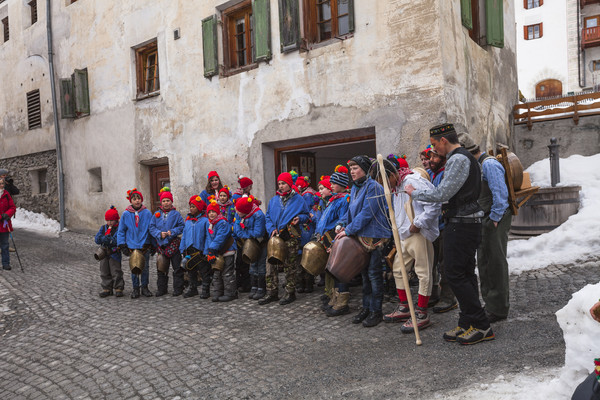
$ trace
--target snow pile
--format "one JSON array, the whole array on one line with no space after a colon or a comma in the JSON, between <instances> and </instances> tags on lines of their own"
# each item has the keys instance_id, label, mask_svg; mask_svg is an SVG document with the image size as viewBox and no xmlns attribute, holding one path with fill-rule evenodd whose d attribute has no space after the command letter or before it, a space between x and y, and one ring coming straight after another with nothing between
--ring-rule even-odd
<instances>
[{"instance_id":1,"label":"snow pile","mask_svg":"<svg viewBox=\"0 0 600 400\"><path fill-rule=\"evenodd\" d=\"M481 400L535 399L556 400L569 399L577 386L594 370L594 358L600 357L600 343L597 339L600 335L600 323L594 321L590 315L589 310L600 296L600 283L593 285L588 285L573 295L568 304L556 313L558 322L562 329L566 347L565 365L560 369L536 369L526 366L522 373L506 376L500 375L493 382L476 385L436 395L435 399Z\"/></svg>"},{"instance_id":2,"label":"snow pile","mask_svg":"<svg viewBox=\"0 0 600 400\"><path fill-rule=\"evenodd\" d=\"M12 220L13 229L22 229L29 230L57 235L60 231L60 224L58 221L51 219L43 213L35 213L18 207L15 216Z\"/></svg>"},{"instance_id":3,"label":"snow pile","mask_svg":"<svg viewBox=\"0 0 600 400\"><path fill-rule=\"evenodd\" d=\"M513 240L508 243L508 258L510 273L520 273L527 270L543 268L551 264L569 263L579 259L583 259L600 253L600 186L600 169L596 166L600 165L600 154L587 157L576 155L560 160L560 171L561 181L558 186L578 185L582 187L580 194L580 207L578 213L572 216L559 227L550 232L525 240ZM526 170L530 173L533 186L550 187L550 164L548 158L535 163Z\"/></svg>"}]
</instances>

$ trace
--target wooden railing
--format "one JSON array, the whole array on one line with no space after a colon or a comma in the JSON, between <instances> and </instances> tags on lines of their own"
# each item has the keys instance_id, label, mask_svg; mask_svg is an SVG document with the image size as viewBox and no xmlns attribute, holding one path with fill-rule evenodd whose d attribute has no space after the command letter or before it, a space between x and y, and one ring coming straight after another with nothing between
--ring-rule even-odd
<instances>
[{"instance_id":1,"label":"wooden railing","mask_svg":"<svg viewBox=\"0 0 600 400\"><path fill-rule=\"evenodd\" d=\"M582 29L581 47L584 48L592 47L600 45L600 27L593 27L587 28Z\"/></svg>"},{"instance_id":2,"label":"wooden railing","mask_svg":"<svg viewBox=\"0 0 600 400\"><path fill-rule=\"evenodd\" d=\"M580 0L580 4L581 8L585 7L587 5L596 3L600 3L600 0Z\"/></svg>"},{"instance_id":3,"label":"wooden railing","mask_svg":"<svg viewBox=\"0 0 600 400\"><path fill-rule=\"evenodd\" d=\"M515 125L526 124L531 131L533 122L553 120L560 119L573 118L575 124L578 124L580 116L595 115L600 115L600 92L593 92L591 93L581 93L573 95L522 103L515 105L513 111Z\"/></svg>"}]
</instances>

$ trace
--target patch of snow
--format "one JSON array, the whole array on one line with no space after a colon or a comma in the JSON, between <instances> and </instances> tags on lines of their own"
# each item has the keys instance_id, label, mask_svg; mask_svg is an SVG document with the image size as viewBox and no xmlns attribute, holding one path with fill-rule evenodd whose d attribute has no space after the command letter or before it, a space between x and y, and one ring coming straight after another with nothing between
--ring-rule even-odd
<instances>
[{"instance_id":1,"label":"patch of snow","mask_svg":"<svg viewBox=\"0 0 600 400\"><path fill-rule=\"evenodd\" d=\"M600 171L597 167L600 162L600 154L591 156L574 155L564 159L560 159L560 173L561 181L557 186L581 185L579 211L560 226L552 231L526 240L514 240L509 242L507 255L510 273L520 273L524 271L543 268L552 264L558 264L571 263L576 260L586 258L600 253L600 198ZM531 174L532 186L550 187L550 164L548 158L535 163L526 170Z\"/></svg>"},{"instance_id":2,"label":"patch of snow","mask_svg":"<svg viewBox=\"0 0 600 400\"><path fill-rule=\"evenodd\" d=\"M43 213L35 213L18 207L15 216L12 220L13 229L22 229L34 231L53 235L57 236L60 231L60 223L57 221L50 218Z\"/></svg>"}]
</instances>

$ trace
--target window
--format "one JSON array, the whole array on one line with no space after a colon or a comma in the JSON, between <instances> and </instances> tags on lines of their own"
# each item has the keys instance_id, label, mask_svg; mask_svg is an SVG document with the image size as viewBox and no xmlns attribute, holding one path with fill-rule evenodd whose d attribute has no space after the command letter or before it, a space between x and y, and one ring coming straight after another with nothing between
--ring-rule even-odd
<instances>
[{"instance_id":1,"label":"window","mask_svg":"<svg viewBox=\"0 0 600 400\"><path fill-rule=\"evenodd\" d=\"M592 63L592 71L600 71L600 60L593 60Z\"/></svg>"},{"instance_id":2,"label":"window","mask_svg":"<svg viewBox=\"0 0 600 400\"><path fill-rule=\"evenodd\" d=\"M599 26L600 24L600 15L594 15L596 16L586 17L584 20L584 28L595 28Z\"/></svg>"},{"instance_id":3,"label":"window","mask_svg":"<svg viewBox=\"0 0 600 400\"><path fill-rule=\"evenodd\" d=\"M224 27L228 48L227 67L231 69L239 68L253 63L253 57L254 45L253 34L254 24L251 5L250 1L244 1L237 6L229 10L224 13Z\"/></svg>"},{"instance_id":4,"label":"window","mask_svg":"<svg viewBox=\"0 0 600 400\"><path fill-rule=\"evenodd\" d=\"M47 170L47 168L40 168L38 167L29 171L30 175L31 183L31 191L32 195L43 194L48 193Z\"/></svg>"},{"instance_id":5,"label":"window","mask_svg":"<svg viewBox=\"0 0 600 400\"><path fill-rule=\"evenodd\" d=\"M542 37L543 35L543 23L542 23L537 24L524 26L524 36L525 40L529 40L538 39Z\"/></svg>"},{"instance_id":6,"label":"window","mask_svg":"<svg viewBox=\"0 0 600 400\"><path fill-rule=\"evenodd\" d=\"M543 0L524 0L524 8L526 9L530 9L539 7L543 5Z\"/></svg>"},{"instance_id":7,"label":"window","mask_svg":"<svg viewBox=\"0 0 600 400\"><path fill-rule=\"evenodd\" d=\"M304 42L309 48L311 44L323 42L336 38L344 38L351 34L354 30L353 0L304 0L304 23L305 35Z\"/></svg>"},{"instance_id":8,"label":"window","mask_svg":"<svg viewBox=\"0 0 600 400\"><path fill-rule=\"evenodd\" d=\"M60 86L61 112L61 119L72 118L77 118L90 115L90 110L89 89L87 68L83 69L75 69L73 74L71 74L71 78L59 79Z\"/></svg>"},{"instance_id":9,"label":"window","mask_svg":"<svg viewBox=\"0 0 600 400\"><path fill-rule=\"evenodd\" d=\"M26 94L27 102L28 124L29 130L41 127L41 109L40 94L38 89L29 92Z\"/></svg>"},{"instance_id":10,"label":"window","mask_svg":"<svg viewBox=\"0 0 600 400\"><path fill-rule=\"evenodd\" d=\"M96 167L98 168L93 168L88 170L89 174L90 192L101 192L103 191L102 180L102 172L100 167Z\"/></svg>"},{"instance_id":11,"label":"window","mask_svg":"<svg viewBox=\"0 0 600 400\"><path fill-rule=\"evenodd\" d=\"M471 39L481 46L489 45L494 47L503 48L504 44L504 25L503 0L460 0L461 6L461 15L462 25L467 28Z\"/></svg>"},{"instance_id":12,"label":"window","mask_svg":"<svg viewBox=\"0 0 600 400\"><path fill-rule=\"evenodd\" d=\"M135 50L137 79L137 98L144 98L151 94L157 94L160 88L159 73L159 62L157 48L157 41L155 40L150 43L143 46Z\"/></svg>"},{"instance_id":13,"label":"window","mask_svg":"<svg viewBox=\"0 0 600 400\"><path fill-rule=\"evenodd\" d=\"M9 39L9 21L8 16L1 20L3 27L3 34L4 42L7 42Z\"/></svg>"},{"instance_id":14,"label":"window","mask_svg":"<svg viewBox=\"0 0 600 400\"><path fill-rule=\"evenodd\" d=\"M37 0L32 0L28 2L29 8L30 6L31 20L31 25L35 24L36 23L38 19L37 10Z\"/></svg>"}]
</instances>

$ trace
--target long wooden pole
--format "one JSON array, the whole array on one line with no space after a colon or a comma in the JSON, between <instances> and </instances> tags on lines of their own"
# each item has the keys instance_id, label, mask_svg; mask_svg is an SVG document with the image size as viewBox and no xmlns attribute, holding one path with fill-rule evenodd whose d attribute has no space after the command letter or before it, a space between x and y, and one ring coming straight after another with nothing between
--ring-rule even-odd
<instances>
[{"instance_id":1,"label":"long wooden pole","mask_svg":"<svg viewBox=\"0 0 600 400\"><path fill-rule=\"evenodd\" d=\"M377 159L385 194L388 207L389 215L391 222L393 237L397 251L396 256L400 261L402 278L408 299L408 303L414 330L417 345L422 345L417 324L417 321L408 278L403 258L401 244L395 218L395 214L392 203L391 192L390 190L387 176L383 162L383 158L381 154L377 154Z\"/></svg>"}]
</instances>

